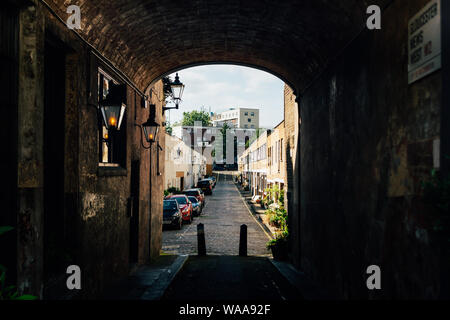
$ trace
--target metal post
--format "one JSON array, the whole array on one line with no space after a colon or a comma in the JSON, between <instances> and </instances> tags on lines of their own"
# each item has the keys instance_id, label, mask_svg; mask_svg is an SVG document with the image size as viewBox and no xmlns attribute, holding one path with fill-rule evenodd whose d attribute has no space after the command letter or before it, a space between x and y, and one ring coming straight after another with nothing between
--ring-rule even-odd
<instances>
[{"instance_id":1,"label":"metal post","mask_svg":"<svg viewBox=\"0 0 450 320\"><path fill-rule=\"evenodd\" d=\"M247 256L247 227L244 223L240 228L240 233L239 252L239 256Z\"/></svg>"},{"instance_id":2,"label":"metal post","mask_svg":"<svg viewBox=\"0 0 450 320\"><path fill-rule=\"evenodd\" d=\"M198 255L201 256L206 256L206 247L205 240L204 225L201 223L197 225L197 231L198 249Z\"/></svg>"}]
</instances>

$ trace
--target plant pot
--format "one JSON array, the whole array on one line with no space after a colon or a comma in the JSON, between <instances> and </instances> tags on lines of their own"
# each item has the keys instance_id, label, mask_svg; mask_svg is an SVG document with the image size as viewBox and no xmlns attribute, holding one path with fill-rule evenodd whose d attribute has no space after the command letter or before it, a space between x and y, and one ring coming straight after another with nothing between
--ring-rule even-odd
<instances>
[{"instance_id":1,"label":"plant pot","mask_svg":"<svg viewBox=\"0 0 450 320\"><path fill-rule=\"evenodd\" d=\"M288 243L283 241L284 242L280 242L272 246L271 249L274 260L281 261L287 261L288 259Z\"/></svg>"}]
</instances>

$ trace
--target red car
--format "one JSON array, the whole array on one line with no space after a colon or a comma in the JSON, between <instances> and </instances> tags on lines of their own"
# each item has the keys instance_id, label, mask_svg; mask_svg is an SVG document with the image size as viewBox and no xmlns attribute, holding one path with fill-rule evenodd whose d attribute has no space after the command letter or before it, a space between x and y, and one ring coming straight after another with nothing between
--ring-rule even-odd
<instances>
[{"instance_id":1,"label":"red car","mask_svg":"<svg viewBox=\"0 0 450 320\"><path fill-rule=\"evenodd\" d=\"M174 195L170 196L166 196L165 200L172 199L177 201L181 211L183 221L190 223L193 221L193 207L191 202L186 195Z\"/></svg>"},{"instance_id":2,"label":"red car","mask_svg":"<svg viewBox=\"0 0 450 320\"><path fill-rule=\"evenodd\" d=\"M191 189L190 189L183 191L183 195L184 194L189 197L189 196L193 196L197 198L197 199L201 204L202 209L205 205L205 197L203 191L199 188L193 188Z\"/></svg>"}]
</instances>

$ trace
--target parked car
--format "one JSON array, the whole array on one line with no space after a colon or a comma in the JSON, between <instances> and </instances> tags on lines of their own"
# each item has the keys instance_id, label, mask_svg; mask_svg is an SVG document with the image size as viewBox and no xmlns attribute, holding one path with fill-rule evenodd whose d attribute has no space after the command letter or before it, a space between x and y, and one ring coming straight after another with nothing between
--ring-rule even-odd
<instances>
[{"instance_id":1,"label":"parked car","mask_svg":"<svg viewBox=\"0 0 450 320\"><path fill-rule=\"evenodd\" d=\"M179 231L182 227L182 213L177 201L175 200L163 200L163 226L169 226L176 227Z\"/></svg>"},{"instance_id":2,"label":"parked car","mask_svg":"<svg viewBox=\"0 0 450 320\"><path fill-rule=\"evenodd\" d=\"M205 194L212 195L212 189L213 189L212 185L212 181L207 179L203 179L198 182L197 187L201 189Z\"/></svg>"},{"instance_id":3,"label":"parked car","mask_svg":"<svg viewBox=\"0 0 450 320\"><path fill-rule=\"evenodd\" d=\"M183 221L190 223L193 221L193 207L191 202L186 195L170 195L172 196L168 196L164 199L168 200L169 199L176 200L181 210L182 216Z\"/></svg>"},{"instance_id":4,"label":"parked car","mask_svg":"<svg viewBox=\"0 0 450 320\"><path fill-rule=\"evenodd\" d=\"M206 203L204 194L201 188L193 188L192 189L184 190L183 193L189 197L190 196L194 196L199 201L202 208L204 207Z\"/></svg>"},{"instance_id":5,"label":"parked car","mask_svg":"<svg viewBox=\"0 0 450 320\"><path fill-rule=\"evenodd\" d=\"M202 211L201 202L199 202L195 196L188 196L188 198L191 202L193 207L193 216L200 216Z\"/></svg>"},{"instance_id":6,"label":"parked car","mask_svg":"<svg viewBox=\"0 0 450 320\"><path fill-rule=\"evenodd\" d=\"M213 188L215 188L216 182L214 181L216 180L211 177L209 177L202 180L207 180L211 181L212 187Z\"/></svg>"}]
</instances>

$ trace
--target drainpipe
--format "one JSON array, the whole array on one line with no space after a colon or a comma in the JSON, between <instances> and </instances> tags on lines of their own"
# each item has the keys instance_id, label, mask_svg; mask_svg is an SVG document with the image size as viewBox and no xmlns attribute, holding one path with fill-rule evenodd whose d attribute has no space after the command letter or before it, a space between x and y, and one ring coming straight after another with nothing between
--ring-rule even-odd
<instances>
[{"instance_id":1,"label":"drainpipe","mask_svg":"<svg viewBox=\"0 0 450 320\"><path fill-rule=\"evenodd\" d=\"M149 150L149 216L148 231L149 256L148 258L150 261L151 257L151 242L152 238L151 234L152 228L151 230L152 210L152 161L152 145L151 143Z\"/></svg>"}]
</instances>

